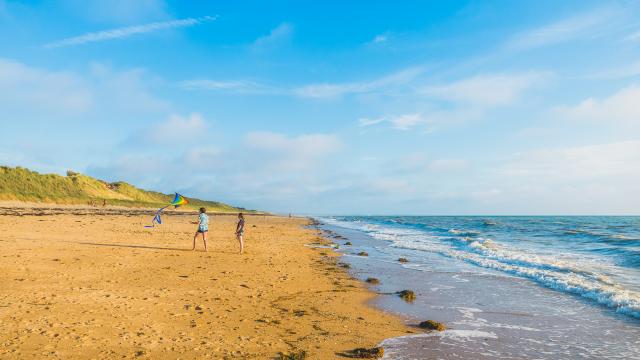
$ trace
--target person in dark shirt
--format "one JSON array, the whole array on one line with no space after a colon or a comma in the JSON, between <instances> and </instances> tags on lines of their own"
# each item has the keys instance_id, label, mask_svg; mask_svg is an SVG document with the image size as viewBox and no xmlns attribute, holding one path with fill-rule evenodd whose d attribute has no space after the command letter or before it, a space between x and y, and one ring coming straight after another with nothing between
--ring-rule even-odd
<instances>
[{"instance_id":1,"label":"person in dark shirt","mask_svg":"<svg viewBox=\"0 0 640 360\"><path fill-rule=\"evenodd\" d=\"M244 217L242 213L238 213L238 221L236 229L236 237L239 243L240 247L240 252L238 253L242 254L243 252L243 242L244 228L245 222Z\"/></svg>"}]
</instances>

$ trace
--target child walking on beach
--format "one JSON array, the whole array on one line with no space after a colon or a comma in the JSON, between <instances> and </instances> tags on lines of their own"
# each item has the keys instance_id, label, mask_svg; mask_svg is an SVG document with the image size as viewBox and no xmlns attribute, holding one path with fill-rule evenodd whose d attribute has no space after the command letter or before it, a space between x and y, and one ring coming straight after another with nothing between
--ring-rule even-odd
<instances>
[{"instance_id":1,"label":"child walking on beach","mask_svg":"<svg viewBox=\"0 0 640 360\"><path fill-rule=\"evenodd\" d=\"M207 244L208 222L208 217L206 214L206 210L203 206L200 209L198 225L198 229L194 236L193 243L192 251L195 251L196 245L196 241L198 234L202 234L202 237L205 251L207 251Z\"/></svg>"},{"instance_id":2,"label":"child walking on beach","mask_svg":"<svg viewBox=\"0 0 640 360\"><path fill-rule=\"evenodd\" d=\"M242 254L243 252L243 241L244 227L245 223L243 214L239 212L238 217L238 221L236 229L236 237L239 242L240 248L240 252L238 253Z\"/></svg>"}]
</instances>

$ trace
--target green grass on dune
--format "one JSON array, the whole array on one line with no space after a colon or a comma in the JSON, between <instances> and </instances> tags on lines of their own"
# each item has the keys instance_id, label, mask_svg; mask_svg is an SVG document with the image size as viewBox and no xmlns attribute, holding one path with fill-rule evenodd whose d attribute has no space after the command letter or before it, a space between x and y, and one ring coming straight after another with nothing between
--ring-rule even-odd
<instances>
[{"instance_id":1,"label":"green grass on dune","mask_svg":"<svg viewBox=\"0 0 640 360\"><path fill-rule=\"evenodd\" d=\"M83 204L94 203L101 206L104 200L108 205L116 205L134 207L157 207L166 205L173 200L173 196L152 191L143 190L125 182L118 182L110 183L71 171L67 171L67 176L52 174L41 174L22 167L13 167L0 166L0 200L10 200L64 204ZM188 198L190 203L185 208L196 209L200 207L206 207L208 211L217 212L228 212L247 211L246 209L235 207L219 202L202 200L188 197L188 194L181 194Z\"/></svg>"}]
</instances>

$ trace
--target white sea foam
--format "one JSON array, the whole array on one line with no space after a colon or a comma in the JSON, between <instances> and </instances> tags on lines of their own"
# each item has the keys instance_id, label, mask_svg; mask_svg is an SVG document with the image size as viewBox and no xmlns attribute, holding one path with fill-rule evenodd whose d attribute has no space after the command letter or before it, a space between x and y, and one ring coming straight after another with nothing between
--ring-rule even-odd
<instances>
[{"instance_id":1,"label":"white sea foam","mask_svg":"<svg viewBox=\"0 0 640 360\"><path fill-rule=\"evenodd\" d=\"M444 331L439 331L403 336L386 339L380 343L381 346L386 347L396 345L400 343L404 343L408 340L419 338L437 337L450 339L458 341L465 341L474 338L497 339L498 337L495 333L477 330L446 330Z\"/></svg>"}]
</instances>

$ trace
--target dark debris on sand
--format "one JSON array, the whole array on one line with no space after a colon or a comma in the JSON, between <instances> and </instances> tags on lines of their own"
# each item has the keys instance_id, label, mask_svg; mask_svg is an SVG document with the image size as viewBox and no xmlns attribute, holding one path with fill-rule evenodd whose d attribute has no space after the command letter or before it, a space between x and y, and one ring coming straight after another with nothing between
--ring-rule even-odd
<instances>
[{"instance_id":1,"label":"dark debris on sand","mask_svg":"<svg viewBox=\"0 0 640 360\"><path fill-rule=\"evenodd\" d=\"M445 331L447 327L443 324L439 322L432 320L428 320L421 322L419 325L420 328L428 330Z\"/></svg>"},{"instance_id":2,"label":"dark debris on sand","mask_svg":"<svg viewBox=\"0 0 640 360\"><path fill-rule=\"evenodd\" d=\"M383 358L384 354L384 349L381 347L376 347L372 348L358 348L338 354L338 355L349 358L373 359Z\"/></svg>"},{"instance_id":3,"label":"dark debris on sand","mask_svg":"<svg viewBox=\"0 0 640 360\"><path fill-rule=\"evenodd\" d=\"M291 352L286 354L281 352L278 355L277 359L280 360L302 360L307 358L306 356L306 352L304 351L299 351L295 352Z\"/></svg>"},{"instance_id":4,"label":"dark debris on sand","mask_svg":"<svg viewBox=\"0 0 640 360\"><path fill-rule=\"evenodd\" d=\"M398 292L397 291L398 296L407 302L413 302L416 298L416 297L415 293L411 290L403 290Z\"/></svg>"}]
</instances>

